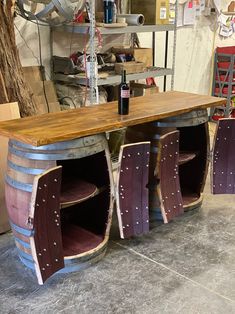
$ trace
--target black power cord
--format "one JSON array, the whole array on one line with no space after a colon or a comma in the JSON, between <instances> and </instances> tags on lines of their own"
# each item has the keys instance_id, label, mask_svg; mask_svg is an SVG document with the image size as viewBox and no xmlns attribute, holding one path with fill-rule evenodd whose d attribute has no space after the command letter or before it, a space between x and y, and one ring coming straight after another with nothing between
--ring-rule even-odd
<instances>
[{"instance_id":1,"label":"black power cord","mask_svg":"<svg viewBox=\"0 0 235 314\"><path fill-rule=\"evenodd\" d=\"M39 52L39 56L40 66L41 70L43 68L42 57L42 53L41 38L40 29L38 21L38 19L36 19L37 23L36 22L37 26L38 34ZM44 74L42 78L43 90L44 95L46 102L48 114L50 111L49 104L46 92L45 85L45 83Z\"/></svg>"}]
</instances>

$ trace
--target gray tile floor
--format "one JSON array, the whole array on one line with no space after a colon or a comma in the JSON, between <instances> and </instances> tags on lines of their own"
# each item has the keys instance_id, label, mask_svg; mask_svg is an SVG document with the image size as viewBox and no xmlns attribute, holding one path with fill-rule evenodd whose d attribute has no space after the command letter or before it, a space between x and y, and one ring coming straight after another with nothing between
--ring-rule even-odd
<instances>
[{"instance_id":1,"label":"gray tile floor","mask_svg":"<svg viewBox=\"0 0 235 314\"><path fill-rule=\"evenodd\" d=\"M167 225L155 224L147 236L130 240L119 240L116 224L114 224L108 251L104 259L94 266L78 273L54 276L43 286L38 286L34 274L23 266L18 260L11 233L0 237L0 313L82 313L139 313L143 314L162 313L183 313L187 314L196 313L230 313L235 313L235 196L212 196L209 191L209 182L207 184L202 208L187 213Z\"/></svg>"},{"instance_id":2,"label":"gray tile floor","mask_svg":"<svg viewBox=\"0 0 235 314\"><path fill-rule=\"evenodd\" d=\"M208 180L202 208L187 213L167 225L158 223L151 226L151 231L147 236L130 240L119 240L115 222L113 226L108 251L104 259L94 266L78 273L63 275L56 275L43 286L38 286L34 274L23 266L18 260L13 239L11 234L0 236L0 314L11 313L55 313L104 314L109 313L140 314L169 313L192 314L231 314L235 312L235 196L214 196L210 195Z\"/></svg>"}]
</instances>

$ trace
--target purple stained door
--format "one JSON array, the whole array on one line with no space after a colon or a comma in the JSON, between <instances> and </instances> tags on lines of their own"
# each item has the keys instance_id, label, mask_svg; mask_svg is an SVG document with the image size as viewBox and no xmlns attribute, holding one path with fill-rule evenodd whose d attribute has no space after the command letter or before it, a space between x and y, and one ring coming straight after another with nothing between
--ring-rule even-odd
<instances>
[{"instance_id":1,"label":"purple stained door","mask_svg":"<svg viewBox=\"0 0 235 314\"><path fill-rule=\"evenodd\" d=\"M235 194L235 132L235 119L228 118L230 119L223 119L219 120L214 140L213 156L212 163L212 171L211 175L212 181L212 194Z\"/></svg>"},{"instance_id":2,"label":"purple stained door","mask_svg":"<svg viewBox=\"0 0 235 314\"><path fill-rule=\"evenodd\" d=\"M39 176L35 177L34 181L31 206L29 216L29 223L32 226L33 234L30 238L30 243L37 276L39 284L43 284L48 278L56 272L64 267L64 261L62 241L60 215L60 199L61 179L62 167L58 167L51 169Z\"/></svg>"},{"instance_id":3,"label":"purple stained door","mask_svg":"<svg viewBox=\"0 0 235 314\"><path fill-rule=\"evenodd\" d=\"M156 174L159 180L158 188L157 188L160 201L160 205L163 218L164 222L167 223L175 217L180 215L184 212L183 207L183 203L180 185L179 176L179 131L174 131L160 137L159 146L159 151L156 172Z\"/></svg>"},{"instance_id":4,"label":"purple stained door","mask_svg":"<svg viewBox=\"0 0 235 314\"><path fill-rule=\"evenodd\" d=\"M149 173L149 167L150 145L148 141L139 143L123 145L121 148L119 158L119 165L117 181L117 189L116 193L117 205L117 211L121 238L128 238L134 236L142 235L148 233L149 229L148 188L147 188Z\"/></svg>"}]
</instances>

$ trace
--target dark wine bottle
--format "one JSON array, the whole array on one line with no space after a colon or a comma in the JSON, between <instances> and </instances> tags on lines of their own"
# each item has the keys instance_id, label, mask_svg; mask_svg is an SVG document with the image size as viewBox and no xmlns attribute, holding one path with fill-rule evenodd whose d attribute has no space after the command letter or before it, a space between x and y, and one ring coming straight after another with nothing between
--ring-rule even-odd
<instances>
[{"instance_id":1,"label":"dark wine bottle","mask_svg":"<svg viewBox=\"0 0 235 314\"><path fill-rule=\"evenodd\" d=\"M121 115L127 115L129 112L129 108L130 90L129 86L126 82L126 73L125 69L122 73L122 80L120 85L119 86L119 91L118 108L118 113Z\"/></svg>"}]
</instances>

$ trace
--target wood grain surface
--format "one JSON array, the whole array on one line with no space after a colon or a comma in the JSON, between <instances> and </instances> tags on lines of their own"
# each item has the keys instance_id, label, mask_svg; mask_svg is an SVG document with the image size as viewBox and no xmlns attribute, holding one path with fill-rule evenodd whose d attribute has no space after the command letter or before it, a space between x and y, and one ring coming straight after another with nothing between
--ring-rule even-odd
<instances>
[{"instance_id":1,"label":"wood grain surface","mask_svg":"<svg viewBox=\"0 0 235 314\"><path fill-rule=\"evenodd\" d=\"M71 140L77 138L95 134L114 130L120 128L144 123L162 119L168 117L174 116L194 110L222 105L226 103L226 99L222 98L174 91L170 92L160 93L142 97L132 98L130 101L130 111L129 115L122 116L117 114L118 106L117 102L113 102L105 104L76 109L64 112L53 113L0 123L0 134L35 146L39 146L62 141Z\"/></svg>"}]
</instances>

